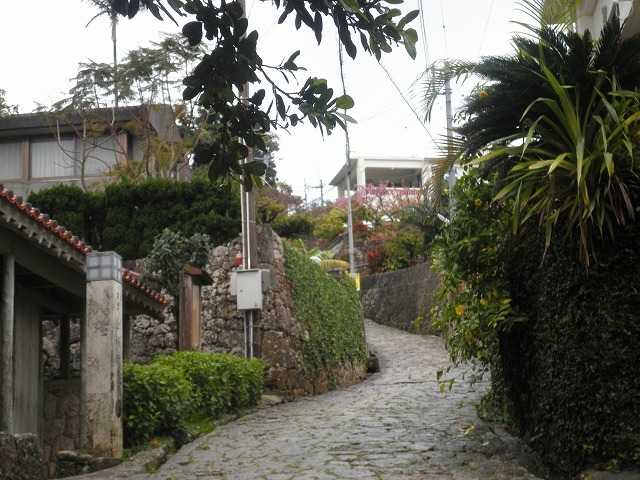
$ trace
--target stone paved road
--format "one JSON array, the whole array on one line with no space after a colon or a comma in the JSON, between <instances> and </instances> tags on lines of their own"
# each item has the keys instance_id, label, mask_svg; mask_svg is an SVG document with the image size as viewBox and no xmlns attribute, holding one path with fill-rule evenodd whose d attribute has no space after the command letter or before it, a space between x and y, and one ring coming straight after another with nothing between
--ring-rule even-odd
<instances>
[{"instance_id":1,"label":"stone paved road","mask_svg":"<svg viewBox=\"0 0 640 480\"><path fill-rule=\"evenodd\" d=\"M440 393L435 379L436 371L446 365L446 355L441 338L412 335L369 322L366 328L370 347L380 359L381 371L365 382L350 388L261 410L226 425L184 447L153 475L133 475L137 479L156 480L183 479L274 480L297 479L375 479L478 480L537 479L518 464L501 439L477 417L473 403L480 399L484 386L469 387L461 382L452 392Z\"/></svg>"}]
</instances>

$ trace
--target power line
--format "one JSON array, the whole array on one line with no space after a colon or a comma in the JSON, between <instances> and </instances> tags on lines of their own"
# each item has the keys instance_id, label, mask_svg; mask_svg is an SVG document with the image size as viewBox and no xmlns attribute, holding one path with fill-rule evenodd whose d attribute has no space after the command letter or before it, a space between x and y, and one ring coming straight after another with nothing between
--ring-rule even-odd
<instances>
[{"instance_id":1,"label":"power line","mask_svg":"<svg viewBox=\"0 0 640 480\"><path fill-rule=\"evenodd\" d=\"M443 5L442 0L440 0L441 13L442 25L442 29L444 42L445 50L445 58L448 58L448 49L447 44L446 31L444 13Z\"/></svg>"},{"instance_id":2,"label":"power line","mask_svg":"<svg viewBox=\"0 0 640 480\"><path fill-rule=\"evenodd\" d=\"M479 46L477 56L479 57L485 38L489 23L490 19L491 19L492 11L494 4L494 0L492 0L491 3L487 19L483 33Z\"/></svg>"},{"instance_id":3,"label":"power line","mask_svg":"<svg viewBox=\"0 0 640 480\"><path fill-rule=\"evenodd\" d=\"M431 133L421 119L419 114L415 110L412 105L405 96L393 78L388 70L382 62L379 62L379 64L386 74L389 79L400 95L400 96L411 111L420 124L434 144L441 153L446 154L445 150L436 142Z\"/></svg>"},{"instance_id":4,"label":"power line","mask_svg":"<svg viewBox=\"0 0 640 480\"><path fill-rule=\"evenodd\" d=\"M419 10L420 28L423 40L424 49L423 47L425 63L425 67L428 67L430 63L429 56L429 51L426 32L426 22L424 17L424 13L423 2L419 0L418 2Z\"/></svg>"}]
</instances>

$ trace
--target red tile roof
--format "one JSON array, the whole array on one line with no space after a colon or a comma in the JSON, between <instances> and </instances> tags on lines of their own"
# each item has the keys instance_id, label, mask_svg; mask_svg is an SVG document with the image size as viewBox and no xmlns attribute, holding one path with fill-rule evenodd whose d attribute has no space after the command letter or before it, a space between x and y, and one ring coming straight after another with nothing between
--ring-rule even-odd
<instances>
[{"instance_id":1,"label":"red tile roof","mask_svg":"<svg viewBox=\"0 0 640 480\"><path fill-rule=\"evenodd\" d=\"M58 224L56 220L50 219L49 215L41 213L39 209L33 207L28 203L22 201L21 197L15 195L10 191L6 189L0 183L0 198L12 205L18 210L22 212L27 216L31 217L55 234L85 255L93 249L64 227Z\"/></svg>"},{"instance_id":2,"label":"red tile roof","mask_svg":"<svg viewBox=\"0 0 640 480\"><path fill-rule=\"evenodd\" d=\"M169 300L165 296L161 295L143 284L136 278L140 275L136 272L122 268L122 277L123 281L134 287L148 296L152 298L157 302L165 306L169 305Z\"/></svg>"},{"instance_id":3,"label":"red tile roof","mask_svg":"<svg viewBox=\"0 0 640 480\"><path fill-rule=\"evenodd\" d=\"M24 215L31 218L65 241L84 255L94 250L77 236L63 226L59 225L57 221L50 218L48 214L41 213L39 209L32 207L28 202L23 202L21 197L6 189L0 183L0 199L6 202ZM144 285L134 277L136 273L122 268L122 278L124 282L141 292L161 305L167 306L169 302L167 298Z\"/></svg>"}]
</instances>

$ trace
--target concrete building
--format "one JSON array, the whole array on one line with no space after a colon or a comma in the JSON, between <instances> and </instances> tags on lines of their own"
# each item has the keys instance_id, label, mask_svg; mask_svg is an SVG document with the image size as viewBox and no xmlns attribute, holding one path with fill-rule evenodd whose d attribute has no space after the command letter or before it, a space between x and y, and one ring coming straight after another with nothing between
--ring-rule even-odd
<instances>
[{"instance_id":1,"label":"concrete building","mask_svg":"<svg viewBox=\"0 0 640 480\"><path fill-rule=\"evenodd\" d=\"M412 188L419 189L431 175L431 164L427 158L411 157L392 157L359 156L350 158L350 185L352 190L371 184L387 183L390 187L401 188ZM346 184L347 168L344 164L329 184L338 187L338 197L344 197L346 193Z\"/></svg>"},{"instance_id":2,"label":"concrete building","mask_svg":"<svg viewBox=\"0 0 640 480\"><path fill-rule=\"evenodd\" d=\"M146 288L121 268L121 259L115 252L96 252L77 237L0 185L0 251L3 267L1 287L0 330L0 431L11 434L34 433L42 437L46 428L43 407L45 391L42 362L42 323L44 318L57 317L63 332L65 324L68 333L70 318L79 318L81 327L79 427L79 447L96 456L118 458L122 453L122 360L127 356L130 320L133 315L144 313L157 317L161 316L167 303L165 298ZM61 372L69 372L69 341L61 335L60 348Z\"/></svg>"},{"instance_id":3,"label":"concrete building","mask_svg":"<svg viewBox=\"0 0 640 480\"><path fill-rule=\"evenodd\" d=\"M640 31L640 0L583 0L578 7L578 13L579 17L576 23L576 27L579 32L590 31L593 37L597 38L604 24L610 19L612 15L617 14L621 20L626 21L623 37L627 37Z\"/></svg>"},{"instance_id":4,"label":"concrete building","mask_svg":"<svg viewBox=\"0 0 640 480\"><path fill-rule=\"evenodd\" d=\"M165 166L159 164L160 144L174 144L182 141L180 136L171 107L166 105L154 105L78 111L64 117L47 113L22 114L0 117L0 181L7 188L19 195L26 197L30 192L60 184L78 185L86 189L94 183L108 181L116 166L124 169L136 163L149 162L153 171L161 171ZM176 159L163 174L181 179L190 178L189 168L183 159ZM162 154L166 156L166 148Z\"/></svg>"}]
</instances>

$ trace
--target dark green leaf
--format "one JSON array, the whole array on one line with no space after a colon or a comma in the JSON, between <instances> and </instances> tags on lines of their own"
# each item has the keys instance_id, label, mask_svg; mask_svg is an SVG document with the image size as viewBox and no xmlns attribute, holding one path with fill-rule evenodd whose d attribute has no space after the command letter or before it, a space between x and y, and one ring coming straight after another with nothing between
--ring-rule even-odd
<instances>
[{"instance_id":1,"label":"dark green leaf","mask_svg":"<svg viewBox=\"0 0 640 480\"><path fill-rule=\"evenodd\" d=\"M336 99L336 108L341 109L345 110L350 109L354 107L354 101L350 96L345 94L341 96Z\"/></svg>"}]
</instances>

